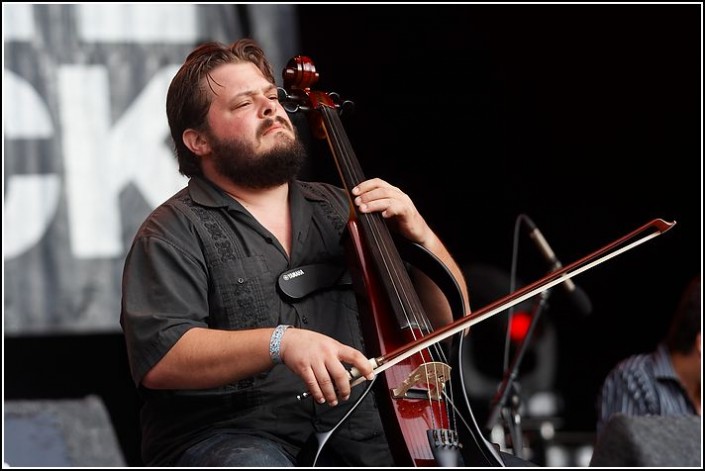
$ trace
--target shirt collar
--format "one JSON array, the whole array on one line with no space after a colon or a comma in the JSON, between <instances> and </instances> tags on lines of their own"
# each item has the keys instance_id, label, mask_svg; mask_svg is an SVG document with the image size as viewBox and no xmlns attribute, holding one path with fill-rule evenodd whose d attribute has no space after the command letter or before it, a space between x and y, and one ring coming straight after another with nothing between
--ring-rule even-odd
<instances>
[{"instance_id":1,"label":"shirt collar","mask_svg":"<svg viewBox=\"0 0 705 471\"><path fill-rule=\"evenodd\" d=\"M188 183L188 186L190 195L195 202L202 205L215 207L226 206L237 201L231 197L223 190L214 183L204 177L198 176L192 176ZM308 200L321 202L326 199L302 188L297 180L290 187L289 197L292 202L303 202L304 198Z\"/></svg>"},{"instance_id":2,"label":"shirt collar","mask_svg":"<svg viewBox=\"0 0 705 471\"><path fill-rule=\"evenodd\" d=\"M195 176L188 181L188 190L190 195L194 202L200 205L213 208L224 207L243 212L247 212L240 202L228 195L225 191L209 180L203 177ZM305 205L305 200L320 202L325 201L325 198L319 196L310 191L306 191L297 180L289 186L289 199L293 215L301 215L300 221L309 221L312 216L312 211L309 205ZM309 224L304 224L302 228L298 228L301 235L305 235Z\"/></svg>"},{"instance_id":3,"label":"shirt collar","mask_svg":"<svg viewBox=\"0 0 705 471\"><path fill-rule=\"evenodd\" d=\"M674 369L668 349L665 344L660 343L653 355L654 361L654 374L656 378L663 379L672 378L679 381L679 379Z\"/></svg>"},{"instance_id":4,"label":"shirt collar","mask_svg":"<svg viewBox=\"0 0 705 471\"><path fill-rule=\"evenodd\" d=\"M188 190L190 195L194 202L200 205L208 207L226 207L233 206L237 209L244 209L238 201L228 195L219 187L204 177L194 176L188 181Z\"/></svg>"}]
</instances>

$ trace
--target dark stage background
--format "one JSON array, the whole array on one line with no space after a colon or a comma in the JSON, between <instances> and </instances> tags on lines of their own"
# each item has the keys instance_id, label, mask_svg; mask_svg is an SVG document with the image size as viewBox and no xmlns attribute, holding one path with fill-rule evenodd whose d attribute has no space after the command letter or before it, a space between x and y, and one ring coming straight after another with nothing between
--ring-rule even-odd
<instances>
[{"instance_id":1,"label":"dark stage background","mask_svg":"<svg viewBox=\"0 0 705 471\"><path fill-rule=\"evenodd\" d=\"M544 316L555 328L557 338L555 391L563 400L561 416L563 431L594 432L596 394L607 371L623 356L653 348L663 334L686 281L702 271L701 5L646 5L324 5L298 5L301 53L312 58L320 74L318 90L335 91L355 103L355 111L343 120L366 175L382 177L405 190L464 267L486 264L510 271L515 218L523 212L532 218L564 264L572 262L656 218L678 221L671 231L574 279L592 300L593 313L580 317L559 294L553 297ZM97 393L106 402L129 463L138 464L135 404L120 335L54 338L51 358L31 354L46 345L47 339L5 338L5 355L28 360L6 364L5 398L30 397L41 379L42 398L52 389L55 397ZM518 262L519 275L527 282L541 277L548 269L522 230ZM338 181L323 142L308 142L314 151L308 177ZM476 362L496 362L497 358L477 358Z\"/></svg>"},{"instance_id":2,"label":"dark stage background","mask_svg":"<svg viewBox=\"0 0 705 471\"><path fill-rule=\"evenodd\" d=\"M300 6L303 54L311 56L320 74L318 89L337 92L356 103L355 113L346 120L353 145L367 175L385 178L405 190L465 267L481 263L510 271L515 220L523 212L531 217L565 265L656 218L678 221L670 232L575 278L593 302L593 313L582 318L556 295L544 315L555 325L558 339L556 387L563 398L566 429L594 431L596 393L607 370L625 355L653 348L663 334L685 282L701 271L702 203L700 5L408 5L404 6ZM518 269L526 283L542 276L547 268L523 230L520 236Z\"/></svg>"}]
</instances>

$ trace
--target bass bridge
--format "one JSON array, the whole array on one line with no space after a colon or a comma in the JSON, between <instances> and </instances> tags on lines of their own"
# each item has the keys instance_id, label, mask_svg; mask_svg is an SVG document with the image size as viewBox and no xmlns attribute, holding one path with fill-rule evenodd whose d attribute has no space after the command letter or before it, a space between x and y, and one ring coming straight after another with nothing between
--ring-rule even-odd
<instances>
[{"instance_id":1,"label":"bass bridge","mask_svg":"<svg viewBox=\"0 0 705 471\"><path fill-rule=\"evenodd\" d=\"M428 362L419 366L412 372L408 376L397 388L392 388L391 391L393 399L428 399L438 401L442 399L442 395L446 382L450 379L451 367L445 363L439 362Z\"/></svg>"}]
</instances>

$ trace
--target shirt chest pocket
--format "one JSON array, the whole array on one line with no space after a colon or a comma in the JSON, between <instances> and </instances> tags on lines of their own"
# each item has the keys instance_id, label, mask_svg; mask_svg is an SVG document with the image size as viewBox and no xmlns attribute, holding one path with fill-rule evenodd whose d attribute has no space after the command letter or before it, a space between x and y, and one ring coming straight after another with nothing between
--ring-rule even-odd
<instances>
[{"instance_id":1,"label":"shirt chest pocket","mask_svg":"<svg viewBox=\"0 0 705 471\"><path fill-rule=\"evenodd\" d=\"M211 328L232 329L242 329L271 326L275 324L278 311L274 304L277 300L275 289L275 278L268 266L264 257L260 255L254 255L249 257L231 259L211 266L211 292L209 296L209 324Z\"/></svg>"}]
</instances>

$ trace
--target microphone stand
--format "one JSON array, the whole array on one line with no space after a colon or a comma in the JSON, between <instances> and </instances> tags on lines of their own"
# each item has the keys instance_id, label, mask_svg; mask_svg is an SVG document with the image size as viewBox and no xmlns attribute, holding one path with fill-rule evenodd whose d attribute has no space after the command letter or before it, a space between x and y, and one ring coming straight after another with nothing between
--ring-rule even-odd
<instances>
[{"instance_id":1,"label":"microphone stand","mask_svg":"<svg viewBox=\"0 0 705 471\"><path fill-rule=\"evenodd\" d=\"M505 372L503 379L492 401L490 414L485 426L487 431L491 431L501 415L510 435L515 456L523 459L523 442L519 409L521 401L519 392L520 388L516 379L518 375L520 365L539 319L540 315L546 306L550 290L541 292L532 314L531 323L521 344L515 353L510 366Z\"/></svg>"}]
</instances>

